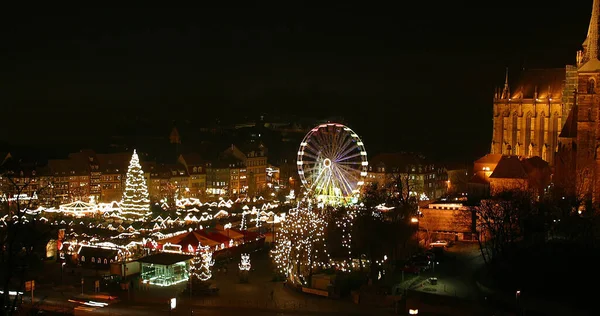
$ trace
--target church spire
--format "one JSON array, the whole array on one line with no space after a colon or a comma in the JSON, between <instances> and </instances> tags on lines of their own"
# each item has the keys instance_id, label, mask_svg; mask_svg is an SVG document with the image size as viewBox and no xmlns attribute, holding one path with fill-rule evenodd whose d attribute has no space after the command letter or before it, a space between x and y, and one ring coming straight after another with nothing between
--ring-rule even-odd
<instances>
[{"instance_id":1,"label":"church spire","mask_svg":"<svg viewBox=\"0 0 600 316\"><path fill-rule=\"evenodd\" d=\"M504 88L503 89L501 99L508 99L509 97L509 92L508 75L508 67L506 67L505 80Z\"/></svg>"},{"instance_id":2,"label":"church spire","mask_svg":"<svg viewBox=\"0 0 600 316\"><path fill-rule=\"evenodd\" d=\"M591 60L598 59L599 47L599 42L598 44L600 29L600 0L594 0L593 3L592 13L588 30L587 36L583 44L583 49L582 56L577 58L581 60L582 65L586 63Z\"/></svg>"}]
</instances>

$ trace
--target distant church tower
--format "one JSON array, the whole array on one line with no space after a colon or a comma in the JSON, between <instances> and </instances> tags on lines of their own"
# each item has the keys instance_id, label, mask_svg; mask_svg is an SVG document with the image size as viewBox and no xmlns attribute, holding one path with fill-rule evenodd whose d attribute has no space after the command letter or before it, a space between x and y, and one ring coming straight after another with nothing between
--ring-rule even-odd
<instances>
[{"instance_id":1,"label":"distant church tower","mask_svg":"<svg viewBox=\"0 0 600 316\"><path fill-rule=\"evenodd\" d=\"M169 138L171 146L174 148L174 152L176 159L179 157L180 152L180 147L181 143L180 136L179 132L175 125L174 125L171 131Z\"/></svg>"}]
</instances>

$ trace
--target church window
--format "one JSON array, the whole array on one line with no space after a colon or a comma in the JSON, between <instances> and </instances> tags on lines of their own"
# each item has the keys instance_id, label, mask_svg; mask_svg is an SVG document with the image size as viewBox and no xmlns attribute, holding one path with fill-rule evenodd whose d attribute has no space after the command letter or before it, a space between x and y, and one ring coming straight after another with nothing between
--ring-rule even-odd
<instances>
[{"instance_id":1,"label":"church window","mask_svg":"<svg viewBox=\"0 0 600 316\"><path fill-rule=\"evenodd\" d=\"M531 142L532 141L531 136L532 133L530 132L532 128L532 116L531 112L528 112L526 116L525 125L525 138L526 136L525 143L527 147Z\"/></svg>"},{"instance_id":2,"label":"church window","mask_svg":"<svg viewBox=\"0 0 600 316\"><path fill-rule=\"evenodd\" d=\"M595 81L592 77L588 82L587 91L588 94L594 94L595 88Z\"/></svg>"},{"instance_id":3,"label":"church window","mask_svg":"<svg viewBox=\"0 0 600 316\"><path fill-rule=\"evenodd\" d=\"M512 117L511 135L511 142L513 149L515 146L519 141L517 132L518 130L518 116L517 112L514 112Z\"/></svg>"},{"instance_id":4,"label":"church window","mask_svg":"<svg viewBox=\"0 0 600 316\"><path fill-rule=\"evenodd\" d=\"M547 152L547 146L545 143L542 149L542 158L544 161L548 161Z\"/></svg>"},{"instance_id":5,"label":"church window","mask_svg":"<svg viewBox=\"0 0 600 316\"><path fill-rule=\"evenodd\" d=\"M552 118L552 124L551 128L552 134L551 143L552 147L556 152L558 149L558 136L560 132L559 117L559 113L555 112ZM553 160L553 157L550 158Z\"/></svg>"},{"instance_id":6,"label":"church window","mask_svg":"<svg viewBox=\"0 0 600 316\"><path fill-rule=\"evenodd\" d=\"M548 125L545 112L542 112L540 116L539 124L540 122L539 129L539 135L537 143L540 144L544 144L545 142L544 136L547 131Z\"/></svg>"}]
</instances>

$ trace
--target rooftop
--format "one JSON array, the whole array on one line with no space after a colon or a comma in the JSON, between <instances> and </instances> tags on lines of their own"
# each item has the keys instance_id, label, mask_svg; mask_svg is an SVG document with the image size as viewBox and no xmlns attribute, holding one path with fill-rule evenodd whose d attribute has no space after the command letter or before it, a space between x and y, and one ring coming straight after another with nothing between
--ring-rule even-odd
<instances>
[{"instance_id":1,"label":"rooftop","mask_svg":"<svg viewBox=\"0 0 600 316\"><path fill-rule=\"evenodd\" d=\"M156 254L150 255L137 260L138 262L162 265L172 265L176 263L192 259L194 256L175 253L162 252Z\"/></svg>"}]
</instances>

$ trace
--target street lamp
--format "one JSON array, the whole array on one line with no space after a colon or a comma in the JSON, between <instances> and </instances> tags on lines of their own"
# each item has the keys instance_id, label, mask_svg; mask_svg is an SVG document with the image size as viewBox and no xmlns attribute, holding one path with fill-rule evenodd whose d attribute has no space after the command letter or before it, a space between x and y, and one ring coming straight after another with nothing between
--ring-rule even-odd
<instances>
[{"instance_id":1,"label":"street lamp","mask_svg":"<svg viewBox=\"0 0 600 316\"><path fill-rule=\"evenodd\" d=\"M418 309L409 309L409 315L418 315Z\"/></svg>"}]
</instances>

